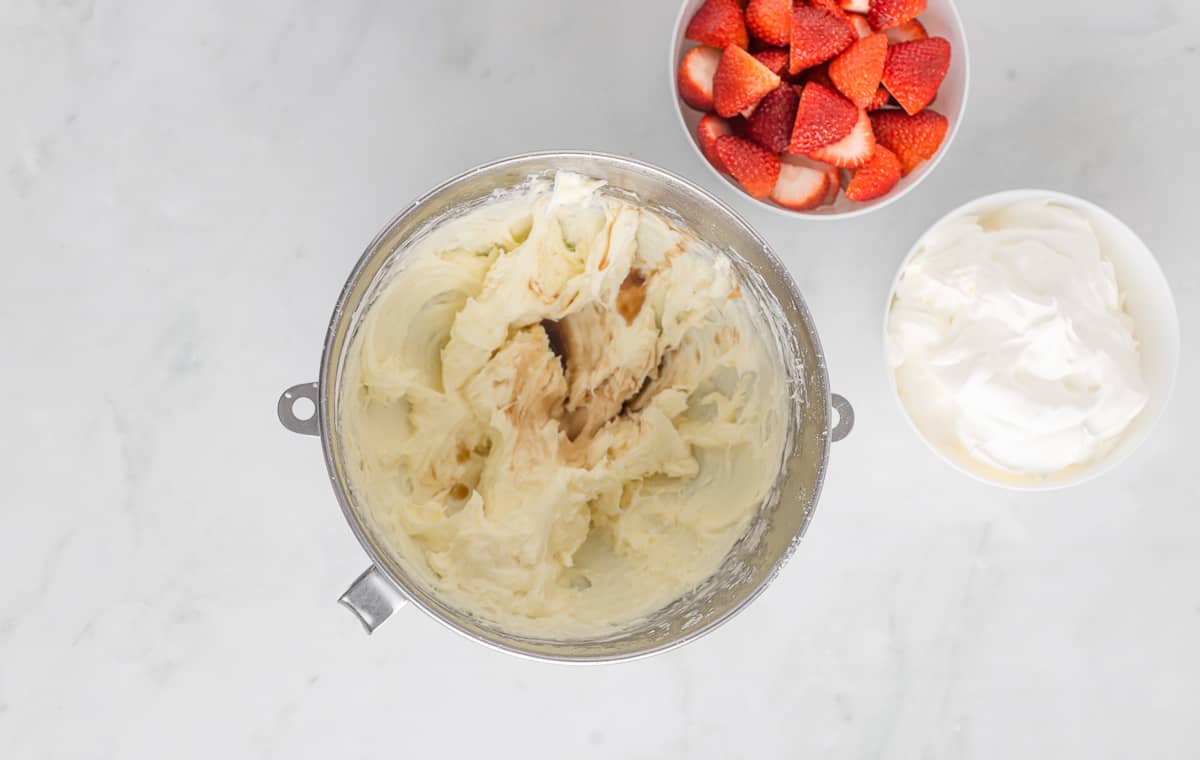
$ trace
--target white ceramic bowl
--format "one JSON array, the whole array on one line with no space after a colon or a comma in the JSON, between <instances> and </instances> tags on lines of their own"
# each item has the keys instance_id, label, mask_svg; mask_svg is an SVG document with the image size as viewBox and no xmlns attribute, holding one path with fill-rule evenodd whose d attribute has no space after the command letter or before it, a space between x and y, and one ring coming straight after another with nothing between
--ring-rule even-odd
<instances>
[{"instance_id":1,"label":"white ceramic bowl","mask_svg":"<svg viewBox=\"0 0 1200 760\"><path fill-rule=\"evenodd\" d=\"M1125 224L1106 210L1086 200L1054 191L1024 189L1003 192L976 199L952 211L929 228L907 254L894 279L884 311L884 361L891 390L903 415L915 432L937 455L963 473L988 484L1019 490L1052 490L1080 484L1108 472L1130 456L1147 438L1166 405L1172 391L1180 356L1179 320L1169 285L1153 254L1142 240ZM1134 321L1134 333L1139 345L1142 369L1149 396L1149 402L1107 453L1090 463L1070 467L1048 476L1019 476L987 466L968 457L964 452L950 451L936 445L925 436L909 414L899 394L887 353L887 322L900 276L928 233L952 218L978 213L1014 202L1045 198L1085 213L1097 233L1104 255L1113 263L1119 287L1124 295L1126 308Z\"/></svg>"},{"instance_id":2,"label":"white ceramic bowl","mask_svg":"<svg viewBox=\"0 0 1200 760\"><path fill-rule=\"evenodd\" d=\"M679 95L677 79L678 68L683 55L696 44L684 38L686 27L704 0L685 0L676 19L670 55L668 76L677 114L686 139L706 168L722 181L727 183L747 200L792 218L821 219L845 219L868 213L891 204L911 191L933 172L952 144L964 114L968 96L969 72L969 52L961 21L953 0L928 0L927 10L918 17L930 35L944 37L951 43L952 53L948 73L931 108L947 117L949 124L948 132L937 154L900 181L896 188L883 197L868 202L854 202L846 199L843 192L834 204L807 211L795 211L781 207L768 200L758 200L748 195L732 177L716 170L700 151L696 131L698 123L704 114L688 106Z\"/></svg>"}]
</instances>

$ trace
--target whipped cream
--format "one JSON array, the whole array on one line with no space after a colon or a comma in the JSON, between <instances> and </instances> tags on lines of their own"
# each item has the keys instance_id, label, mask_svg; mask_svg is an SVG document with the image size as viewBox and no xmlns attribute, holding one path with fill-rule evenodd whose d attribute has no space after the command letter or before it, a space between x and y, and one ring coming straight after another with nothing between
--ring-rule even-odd
<instances>
[{"instance_id":1,"label":"whipped cream","mask_svg":"<svg viewBox=\"0 0 1200 760\"><path fill-rule=\"evenodd\" d=\"M1105 454L1148 402L1132 320L1126 313L1112 263L1105 258L1098 235L1083 212L1043 199L1015 202L981 214L959 216L939 224L925 236L900 275L887 323L888 355L900 397L913 422L935 446L986 467L1021 476L1048 476L1075 465L1084 465Z\"/></svg>"},{"instance_id":2,"label":"whipped cream","mask_svg":"<svg viewBox=\"0 0 1200 760\"><path fill-rule=\"evenodd\" d=\"M759 305L743 293L729 260L660 215L606 192L602 181L560 172L552 182L542 178L445 221L409 248L364 315L348 354L340 401L339 428L354 489L374 526L418 578L451 602L515 631L559 637L592 636L621 626L674 600L713 573L773 487L785 444L788 403L781 353Z\"/></svg>"}]
</instances>

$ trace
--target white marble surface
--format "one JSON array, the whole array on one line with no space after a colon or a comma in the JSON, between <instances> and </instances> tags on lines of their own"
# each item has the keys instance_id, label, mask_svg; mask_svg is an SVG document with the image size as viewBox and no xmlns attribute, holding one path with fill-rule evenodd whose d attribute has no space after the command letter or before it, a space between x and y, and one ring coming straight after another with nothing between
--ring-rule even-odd
<instances>
[{"instance_id":1,"label":"white marble surface","mask_svg":"<svg viewBox=\"0 0 1200 760\"><path fill-rule=\"evenodd\" d=\"M858 222L817 224L786 220L751 207L712 179L677 133L664 68L675 2L286 1L0 0L0 219L7 242L0 288L3 507L0 520L0 758L630 757L1025 758L1200 757L1200 493L1195 478L1200 309L1199 5L1188 0L963 1L974 60L972 105L956 146L936 174L904 201ZM805 545L772 588L733 623L683 650L629 665L581 668L529 663L476 646L410 609L369 638L333 600L366 564L327 487L316 441L282 431L273 410L280 389L315 376L322 334L336 292L363 246L385 220L425 188L488 158L561 146L631 154L688 175L728 198L782 251L818 319L836 388L857 404L858 429L835 449L825 495ZM1046 186L1086 196L1124 217L1158 253L1179 302L1185 345L1176 396L1156 434L1130 462L1104 479L1061 494L1013 494L987 488L951 471L915 441L886 392L879 333L881 304L897 262L916 235L941 213L969 197L1016 186Z\"/></svg>"}]
</instances>

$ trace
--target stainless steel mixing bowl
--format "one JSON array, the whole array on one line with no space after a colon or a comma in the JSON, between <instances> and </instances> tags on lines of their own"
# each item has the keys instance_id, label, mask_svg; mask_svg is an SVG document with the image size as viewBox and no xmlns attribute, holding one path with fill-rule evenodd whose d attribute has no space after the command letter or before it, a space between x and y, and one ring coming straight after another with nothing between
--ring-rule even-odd
<instances>
[{"instance_id":1,"label":"stainless steel mixing bowl","mask_svg":"<svg viewBox=\"0 0 1200 760\"><path fill-rule=\"evenodd\" d=\"M430 191L395 218L369 246L352 271L338 299L326 333L318 381L290 387L278 400L278 416L288 430L321 437L327 470L343 514L373 563L339 600L356 613L369 632L406 603L412 603L460 634L504 651L541 660L588 662L627 660L665 651L693 640L724 623L762 592L794 551L814 512L827 466L830 444L850 433L854 412L844 398L830 393L824 358L813 321L793 280L766 242L730 208L696 185L656 167L627 158L586 152L535 153L501 160L471 170ZM761 302L774 305L767 314L785 360L788 387L792 400L788 442L774 488L716 573L680 599L621 632L594 639L555 640L516 635L453 606L410 576L371 524L349 484L337 423L343 363L359 319L395 256L403 256L405 245L446 219L487 199L493 191L563 169L602 179L672 219L729 256L746 289ZM311 399L317 411L304 419L293 408L299 399ZM834 408L838 413L837 424L830 426Z\"/></svg>"}]
</instances>

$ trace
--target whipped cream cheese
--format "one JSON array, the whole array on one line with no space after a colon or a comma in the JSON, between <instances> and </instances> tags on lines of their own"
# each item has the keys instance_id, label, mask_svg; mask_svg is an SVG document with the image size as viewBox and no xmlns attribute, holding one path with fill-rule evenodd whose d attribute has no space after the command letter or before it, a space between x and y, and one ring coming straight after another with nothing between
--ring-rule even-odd
<instances>
[{"instance_id":1,"label":"whipped cream cheese","mask_svg":"<svg viewBox=\"0 0 1200 760\"><path fill-rule=\"evenodd\" d=\"M1148 402L1132 320L1123 309L1122 296L1111 262L1105 258L1098 236L1084 213L1045 199L1011 203L987 212L948 219L927 233L900 275L887 323L888 356L902 403L919 429L936 447L1005 473L1041 477L1093 461L1108 450Z\"/></svg>"},{"instance_id":2,"label":"whipped cream cheese","mask_svg":"<svg viewBox=\"0 0 1200 760\"><path fill-rule=\"evenodd\" d=\"M661 607L697 585L717 568L773 486L785 445L788 405L780 351L760 307L745 297L728 260L655 213L606 192L602 182L561 172L552 181L539 179L442 223L410 247L367 309L348 352L339 403L339 427L354 490L373 522L414 574L451 602L516 631L555 637L588 636L609 631Z\"/></svg>"}]
</instances>

